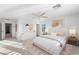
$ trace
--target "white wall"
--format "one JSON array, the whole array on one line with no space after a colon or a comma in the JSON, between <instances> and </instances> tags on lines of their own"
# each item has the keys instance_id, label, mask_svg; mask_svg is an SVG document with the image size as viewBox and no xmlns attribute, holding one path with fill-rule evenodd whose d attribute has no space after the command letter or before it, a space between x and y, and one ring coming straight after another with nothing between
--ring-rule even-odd
<instances>
[{"instance_id":1,"label":"white wall","mask_svg":"<svg viewBox=\"0 0 79 59\"><path fill-rule=\"evenodd\" d=\"M79 15L72 15L74 16L70 16L66 17L63 24L64 24L65 28L67 28L67 31L72 28L75 28L77 33L77 37L79 38Z\"/></svg>"},{"instance_id":2,"label":"white wall","mask_svg":"<svg viewBox=\"0 0 79 59\"><path fill-rule=\"evenodd\" d=\"M62 26L58 28L54 28L51 26L51 24L53 20L59 19L57 18L50 21L51 22L50 24L51 27L50 27L50 33L52 33L52 32L61 31L61 32L64 32L62 31L62 28L65 30L66 35L68 36L69 34L68 33L69 33L69 29L71 29L71 28L75 28L77 32L78 36L77 37L79 37L79 31L78 30L79 30L79 15L64 16L64 18L63 18L63 23ZM60 18L60 17L59 17Z\"/></svg>"},{"instance_id":3,"label":"white wall","mask_svg":"<svg viewBox=\"0 0 79 59\"><path fill-rule=\"evenodd\" d=\"M34 33L35 29L35 23L34 25L35 21L34 23L32 19L31 20L27 17L20 17L17 23L17 39L20 40L24 40L33 38L35 35L35 31ZM27 27L25 25L28 24L33 24L33 30L31 32L27 31Z\"/></svg>"}]
</instances>

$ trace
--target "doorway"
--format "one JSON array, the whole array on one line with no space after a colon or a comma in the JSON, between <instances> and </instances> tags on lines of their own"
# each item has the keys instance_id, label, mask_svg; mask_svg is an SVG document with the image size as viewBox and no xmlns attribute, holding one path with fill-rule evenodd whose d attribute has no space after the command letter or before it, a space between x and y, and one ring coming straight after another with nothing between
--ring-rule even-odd
<instances>
[{"instance_id":1,"label":"doorway","mask_svg":"<svg viewBox=\"0 0 79 59\"><path fill-rule=\"evenodd\" d=\"M12 38L12 24L8 23L5 23L5 38Z\"/></svg>"}]
</instances>

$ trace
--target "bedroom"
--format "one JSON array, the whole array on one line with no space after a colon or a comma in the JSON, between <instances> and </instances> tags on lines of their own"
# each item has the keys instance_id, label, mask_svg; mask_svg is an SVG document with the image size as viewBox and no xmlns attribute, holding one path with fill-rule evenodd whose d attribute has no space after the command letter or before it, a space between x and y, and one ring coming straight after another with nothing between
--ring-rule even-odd
<instances>
[{"instance_id":1,"label":"bedroom","mask_svg":"<svg viewBox=\"0 0 79 59\"><path fill-rule=\"evenodd\" d=\"M26 49L28 49L29 53L24 53L25 50L24 51L22 50L17 51L18 52L22 53L23 55L23 53L26 55L30 54L37 55L43 54L52 55L50 54L54 55L69 54L67 55L74 54L79 54L79 52L77 52L79 48L79 23L78 25L79 21L79 10L78 12L79 8L79 4L18 4L12 5L14 4L8 5L10 4L6 5L5 4L1 5L1 7L4 6L4 8L1 8L1 15L0 13L1 18L0 20L4 20L4 21L2 21L6 23L9 22L15 22L12 24L14 24L12 33L13 37L7 40L6 38L4 39L3 40L4 35L2 34L2 40L0 42L2 44L15 46L19 48ZM9 46L4 46L5 49L9 48ZM9 54L18 54L13 52L11 53ZM17 24L17 27L14 25ZM9 20L5 21L6 19L7 19ZM17 49L18 50L17 48L16 50L13 51L15 52ZM5 31L1 32L3 33ZM33 48L34 50L31 49ZM2 53L1 50L0 52ZM75 51L74 49L75 47ZM3 54L5 54L4 52ZM4 27L3 28L4 30ZM13 38L14 37L16 38ZM21 45L23 46L20 46ZM8 50L9 52L9 49ZM42 51L43 50L45 51Z\"/></svg>"}]
</instances>

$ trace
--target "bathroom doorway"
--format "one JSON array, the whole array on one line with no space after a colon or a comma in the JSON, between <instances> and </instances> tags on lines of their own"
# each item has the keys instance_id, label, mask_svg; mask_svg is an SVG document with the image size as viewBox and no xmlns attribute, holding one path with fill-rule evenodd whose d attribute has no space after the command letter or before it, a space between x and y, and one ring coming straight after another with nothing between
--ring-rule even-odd
<instances>
[{"instance_id":1,"label":"bathroom doorway","mask_svg":"<svg viewBox=\"0 0 79 59\"><path fill-rule=\"evenodd\" d=\"M12 38L12 24L8 23L5 23L5 38Z\"/></svg>"}]
</instances>

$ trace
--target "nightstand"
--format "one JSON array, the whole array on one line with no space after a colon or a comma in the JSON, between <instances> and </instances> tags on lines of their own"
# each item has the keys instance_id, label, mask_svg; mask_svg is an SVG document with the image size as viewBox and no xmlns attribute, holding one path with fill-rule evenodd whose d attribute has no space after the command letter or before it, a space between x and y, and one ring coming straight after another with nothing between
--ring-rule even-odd
<instances>
[{"instance_id":1,"label":"nightstand","mask_svg":"<svg viewBox=\"0 0 79 59\"><path fill-rule=\"evenodd\" d=\"M67 42L69 44L77 46L79 41L76 36L70 36L66 39L68 39Z\"/></svg>"}]
</instances>

